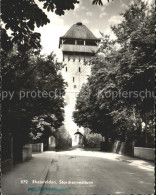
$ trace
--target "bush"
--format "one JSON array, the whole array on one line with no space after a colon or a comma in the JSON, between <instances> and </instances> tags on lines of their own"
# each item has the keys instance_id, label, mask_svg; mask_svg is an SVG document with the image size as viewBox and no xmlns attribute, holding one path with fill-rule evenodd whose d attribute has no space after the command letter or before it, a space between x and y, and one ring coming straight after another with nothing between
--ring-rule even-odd
<instances>
[{"instance_id":1,"label":"bush","mask_svg":"<svg viewBox=\"0 0 156 195\"><path fill-rule=\"evenodd\" d=\"M104 141L104 139L100 134L94 133L96 134L91 134L84 136L84 147L95 148L99 148L102 141Z\"/></svg>"},{"instance_id":2,"label":"bush","mask_svg":"<svg viewBox=\"0 0 156 195\"><path fill-rule=\"evenodd\" d=\"M56 149L68 149L72 147L72 139L70 135L66 130L64 127L61 127L58 131L58 135L57 140Z\"/></svg>"}]
</instances>

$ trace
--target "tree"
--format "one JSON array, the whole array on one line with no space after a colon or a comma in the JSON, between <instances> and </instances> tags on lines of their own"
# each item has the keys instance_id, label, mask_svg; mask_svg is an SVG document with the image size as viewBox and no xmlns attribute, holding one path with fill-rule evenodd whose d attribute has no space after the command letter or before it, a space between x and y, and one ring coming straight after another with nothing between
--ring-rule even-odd
<instances>
[{"instance_id":1,"label":"tree","mask_svg":"<svg viewBox=\"0 0 156 195\"><path fill-rule=\"evenodd\" d=\"M85 116L89 127L94 132L102 132L106 136L108 135L124 141L128 141L139 140L139 137L142 132L142 122L144 121L146 126L144 131L147 138L147 134L153 135L153 130L152 126L154 117L154 96L151 95L154 90L154 20L154 7L149 8L147 4L142 1L139 1L129 6L123 15L123 21L118 25L111 27L116 36L116 44L121 46L117 49L111 45L115 42L109 41L109 37L104 36L99 53L91 62L92 68L92 73L88 81L87 85L82 88L90 88L90 98L88 98L86 93L84 93L82 89L77 100L76 111L74 114L75 121L80 125L84 126L81 116L81 112ZM141 95L141 92L148 90L151 96ZM93 117L89 121L86 115L88 114ZM150 134L146 127L151 125ZM94 123L94 128L92 128L92 123ZM149 142L146 137L146 143ZM125 91L127 95L125 96Z\"/></svg>"},{"instance_id":2,"label":"tree","mask_svg":"<svg viewBox=\"0 0 156 195\"><path fill-rule=\"evenodd\" d=\"M154 12L154 7L149 8L147 4L142 1L137 1L136 3L132 4L129 8L123 15L124 19L122 23L117 26L113 27L112 28L117 37L117 42L121 45L121 49L119 53L119 70L116 79L118 81L118 85L121 91L129 91L138 92L139 94L143 91L148 91L151 95L154 90L154 53L155 49L154 48L154 25L155 21ZM143 120L146 124L153 120L152 118L147 121L147 115L154 116L154 96L138 95L138 97L134 96L126 99L123 98L121 105L127 109L126 116L128 112L129 115L133 115L133 123L136 127L136 121L139 121L137 116L140 118L140 124Z\"/></svg>"},{"instance_id":3,"label":"tree","mask_svg":"<svg viewBox=\"0 0 156 195\"><path fill-rule=\"evenodd\" d=\"M72 139L69 133L65 128L64 125L60 127L57 132L56 147L57 150L64 149L70 149L72 146Z\"/></svg>"},{"instance_id":4,"label":"tree","mask_svg":"<svg viewBox=\"0 0 156 195\"><path fill-rule=\"evenodd\" d=\"M73 115L75 122L80 126L91 129L91 132L95 133L99 133L103 136L105 137L105 142L108 142L108 138L111 137L113 130L115 127L113 123L112 117L109 114L108 103L107 101L105 105L104 102L104 98L102 97L101 90L103 90L106 85L108 86L108 80L107 74L108 76L109 72L107 68L102 68L99 70L95 69L94 65L93 68L94 74L88 79L88 83L82 87L82 88L77 98L76 109L76 110ZM98 60L94 61L96 65L98 64Z\"/></svg>"},{"instance_id":5,"label":"tree","mask_svg":"<svg viewBox=\"0 0 156 195\"><path fill-rule=\"evenodd\" d=\"M103 5L103 1L101 0L93 0L93 4ZM110 0L106 0L109 2L110 2ZM112 1L113 1L114 0L112 0Z\"/></svg>"},{"instance_id":6,"label":"tree","mask_svg":"<svg viewBox=\"0 0 156 195\"><path fill-rule=\"evenodd\" d=\"M3 90L9 92L13 92L13 99L5 98L2 103L2 128L3 126L2 133L5 134L9 132L14 134L21 143L22 144L27 143L29 138L30 129L32 129L32 133L36 136L44 126L44 134L48 131L47 135L52 134L55 129L55 131L61 126L64 119L63 115L64 101L63 95L64 95L65 84L62 78L58 73L58 71L62 65L56 61L54 53L46 57L36 56L32 53L31 53L23 59L23 54L21 58L21 54L15 49L15 51L8 54L8 58L6 60L6 65L2 71L3 75ZM34 123L37 122L39 126L41 117L44 121L44 124L40 130L36 132L33 129ZM11 67L13 63L14 67L12 67L11 71L7 72L6 73L7 67ZM49 124L49 127L46 125ZM22 63L22 67L20 66Z\"/></svg>"},{"instance_id":7,"label":"tree","mask_svg":"<svg viewBox=\"0 0 156 195\"><path fill-rule=\"evenodd\" d=\"M12 48L13 44L17 44L19 50L23 52L31 48L37 49L41 47L40 42L40 35L39 33L35 33L34 30L35 26L39 27L45 25L50 22L46 14L43 10L39 8L36 2L37 1L32 0L28 1L29 0L2 0L1 3L1 7L2 11L1 18L4 24L2 30L2 48L5 52L6 51L10 50ZM56 0L39 0L39 1L44 3L43 9L47 10L48 11L55 11L55 13L59 15L63 15L64 14L64 10L67 10L74 9L74 5L78 3L78 1L76 0L63 0L65 1L60 0L54 1ZM8 30L10 30L12 35L8 35Z\"/></svg>"}]
</instances>

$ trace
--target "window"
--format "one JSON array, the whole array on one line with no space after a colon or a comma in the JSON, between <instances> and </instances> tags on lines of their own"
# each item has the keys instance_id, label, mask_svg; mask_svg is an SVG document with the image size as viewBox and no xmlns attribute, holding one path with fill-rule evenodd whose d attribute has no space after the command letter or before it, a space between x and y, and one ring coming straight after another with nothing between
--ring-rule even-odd
<instances>
[{"instance_id":1,"label":"window","mask_svg":"<svg viewBox=\"0 0 156 195\"><path fill-rule=\"evenodd\" d=\"M81 68L79 66L79 72L81 72Z\"/></svg>"},{"instance_id":2,"label":"window","mask_svg":"<svg viewBox=\"0 0 156 195\"><path fill-rule=\"evenodd\" d=\"M86 44L86 45L91 46L97 46L96 42L91 40L92 41L88 41L87 39Z\"/></svg>"},{"instance_id":3,"label":"window","mask_svg":"<svg viewBox=\"0 0 156 195\"><path fill-rule=\"evenodd\" d=\"M66 39L63 44L69 44L74 45L75 43L76 42L72 39Z\"/></svg>"},{"instance_id":4,"label":"window","mask_svg":"<svg viewBox=\"0 0 156 195\"><path fill-rule=\"evenodd\" d=\"M75 77L73 77L73 82L75 82Z\"/></svg>"},{"instance_id":5,"label":"window","mask_svg":"<svg viewBox=\"0 0 156 195\"><path fill-rule=\"evenodd\" d=\"M80 45L84 45L84 40L77 40L77 44Z\"/></svg>"},{"instance_id":6,"label":"window","mask_svg":"<svg viewBox=\"0 0 156 195\"><path fill-rule=\"evenodd\" d=\"M68 69L67 68L66 66L66 73Z\"/></svg>"},{"instance_id":7,"label":"window","mask_svg":"<svg viewBox=\"0 0 156 195\"><path fill-rule=\"evenodd\" d=\"M76 85L74 85L74 88L76 88Z\"/></svg>"}]
</instances>

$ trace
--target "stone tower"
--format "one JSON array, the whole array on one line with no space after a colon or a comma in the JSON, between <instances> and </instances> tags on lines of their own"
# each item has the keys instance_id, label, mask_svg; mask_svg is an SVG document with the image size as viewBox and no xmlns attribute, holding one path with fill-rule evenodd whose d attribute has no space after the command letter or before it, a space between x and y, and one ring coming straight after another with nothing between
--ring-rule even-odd
<instances>
[{"instance_id":1,"label":"stone tower","mask_svg":"<svg viewBox=\"0 0 156 195\"><path fill-rule=\"evenodd\" d=\"M80 90L83 83L87 82L87 78L90 74L90 66L86 65L85 61L89 60L90 58L94 56L98 48L98 44L100 40L100 39L96 38L90 30L84 25L80 22L75 24L74 24L67 32L64 36L60 37L59 47L62 51L63 59L65 66L62 71L62 75L66 82L67 82L68 86L66 90L65 100L67 104L65 108L65 119L64 123L65 127L67 130L71 135L73 137L75 132L78 130L83 134L84 131L83 128L79 128L74 122L72 118L72 115L75 108L76 98L76 97Z\"/></svg>"}]
</instances>

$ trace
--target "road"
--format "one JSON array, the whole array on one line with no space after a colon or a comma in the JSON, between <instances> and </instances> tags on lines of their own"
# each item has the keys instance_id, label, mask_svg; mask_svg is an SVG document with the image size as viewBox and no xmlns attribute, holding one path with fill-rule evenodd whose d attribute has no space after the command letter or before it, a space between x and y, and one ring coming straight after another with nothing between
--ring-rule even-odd
<instances>
[{"instance_id":1,"label":"road","mask_svg":"<svg viewBox=\"0 0 156 195\"><path fill-rule=\"evenodd\" d=\"M104 154L99 152L93 152L76 150L69 152L60 152L56 154L49 169L46 180L51 180L58 183L53 185L45 184L43 186L43 193L40 194L45 194L46 189L50 188L54 188L54 191L65 194L89 194L87 195L96 194L132 194L153 194L153 182L154 180L152 168L147 170L146 167L142 168L137 165L133 163L133 165L128 161L117 158L114 154L108 153ZM82 183L78 184L77 182L85 182L84 184Z\"/></svg>"},{"instance_id":2,"label":"road","mask_svg":"<svg viewBox=\"0 0 156 195\"><path fill-rule=\"evenodd\" d=\"M16 168L16 176L15 174L11 177L26 178L29 180L29 189L27 185L27 193L24 188L19 188L20 185L16 184L14 193L11 193L6 190L4 183L7 179L5 175L3 180L2 187L4 193L3 195L33 194L46 195L95 195L121 194L120 195L138 194L145 195L150 194L150 195L154 193L154 168L153 164L145 161L133 158L127 157L117 154L107 153L95 151L84 151L80 149L76 149L71 151L63 151L59 152L49 151L45 152L42 154L36 154L32 160L25 164L25 171L27 172L22 173L22 165ZM41 172L44 173L44 177L37 177L37 167L39 167ZM42 168L41 162L45 164ZM36 161L33 163L34 159Z\"/></svg>"}]
</instances>

